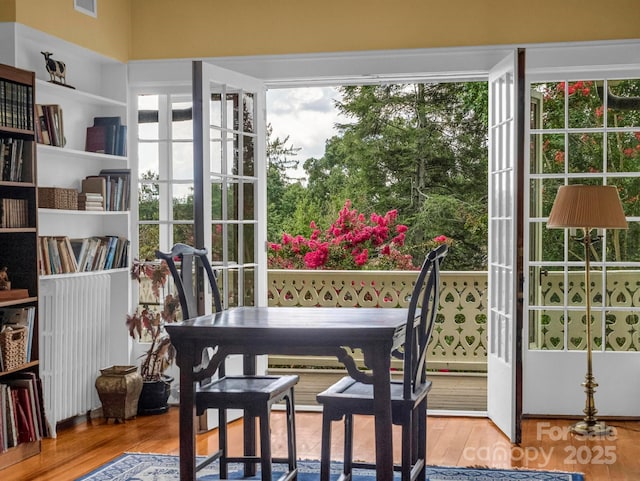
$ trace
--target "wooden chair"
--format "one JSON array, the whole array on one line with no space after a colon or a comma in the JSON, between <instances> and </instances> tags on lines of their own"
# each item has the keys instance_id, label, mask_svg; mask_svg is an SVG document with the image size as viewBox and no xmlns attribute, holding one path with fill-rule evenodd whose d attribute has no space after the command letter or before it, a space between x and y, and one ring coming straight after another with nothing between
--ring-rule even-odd
<instances>
[{"instance_id":1,"label":"wooden chair","mask_svg":"<svg viewBox=\"0 0 640 481\"><path fill-rule=\"evenodd\" d=\"M391 380L392 420L393 424L402 426L402 461L400 466L394 466L395 470L400 471L402 481L425 480L426 446L426 422L427 396L432 384L426 377L426 360L427 348L439 305L439 281L440 265L449 249L443 244L429 253L422 266L413 290L409 305L404 346L392 355L403 359L403 380ZM371 384L364 384L347 376L316 396L317 400L323 407L321 453L321 481L329 481L331 456L331 422L344 418L345 439L343 472L338 481L350 481L353 467L375 468L375 463L354 462L352 457L353 437L353 415L373 415L373 390Z\"/></svg>"},{"instance_id":2,"label":"wooden chair","mask_svg":"<svg viewBox=\"0 0 640 481\"><path fill-rule=\"evenodd\" d=\"M282 481L295 479L297 475L294 400L294 386L298 381L298 375L276 376L260 375L226 376L223 362L218 370L218 378L199 385L196 392L196 414L201 415L208 409L218 409L219 425L219 450L198 464L196 471L218 459L220 460L220 479L226 479L228 475L228 464L232 462L245 462L245 473L253 474L255 464L260 463L262 481L272 481L272 463L286 463L289 469L278 479ZM195 286L195 273L196 263L200 264L206 273L212 293L214 306L217 312L223 309L216 278L208 259L206 249L197 249L184 244L175 244L169 253L156 251L156 257L165 261L170 269L180 301L184 320L202 314L197 307L197 290ZM245 440L245 455L233 457L228 456L227 427L227 409L243 409L246 417L260 420L260 456L254 455L253 440ZM273 404L282 401L286 403L286 412L288 451L288 458L273 458L271 452L270 412ZM180 268L176 263L177 259L180 263Z\"/></svg>"}]
</instances>

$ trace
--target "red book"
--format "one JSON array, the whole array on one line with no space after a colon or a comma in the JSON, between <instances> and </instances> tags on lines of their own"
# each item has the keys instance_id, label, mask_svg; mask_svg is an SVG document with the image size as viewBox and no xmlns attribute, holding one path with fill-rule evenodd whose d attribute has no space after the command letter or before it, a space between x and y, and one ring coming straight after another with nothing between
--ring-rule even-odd
<instances>
[{"instance_id":1,"label":"red book","mask_svg":"<svg viewBox=\"0 0 640 481\"><path fill-rule=\"evenodd\" d=\"M105 126L101 125L89 127L86 130L86 136L85 149L87 152L106 153L107 139L106 134L107 134Z\"/></svg>"},{"instance_id":2,"label":"red book","mask_svg":"<svg viewBox=\"0 0 640 481\"><path fill-rule=\"evenodd\" d=\"M22 399L20 393L24 389L18 388L10 388L16 420L18 444L35 440L32 436L32 431L30 430L26 407L28 404L30 412L30 404L27 400L26 404Z\"/></svg>"}]
</instances>

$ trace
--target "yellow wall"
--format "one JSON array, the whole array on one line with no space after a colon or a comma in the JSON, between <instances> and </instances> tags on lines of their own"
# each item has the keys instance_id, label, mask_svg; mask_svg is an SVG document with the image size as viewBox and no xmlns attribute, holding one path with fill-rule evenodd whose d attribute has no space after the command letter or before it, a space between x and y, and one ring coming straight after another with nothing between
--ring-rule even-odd
<instances>
[{"instance_id":1,"label":"yellow wall","mask_svg":"<svg viewBox=\"0 0 640 481\"><path fill-rule=\"evenodd\" d=\"M0 0L4 3L15 3L15 21L24 24L36 29L59 37L110 57L126 62L130 58L131 30L130 0L98 0L98 18L94 18L76 11L73 6L73 0Z\"/></svg>"},{"instance_id":2,"label":"yellow wall","mask_svg":"<svg viewBox=\"0 0 640 481\"><path fill-rule=\"evenodd\" d=\"M0 22L15 22L15 0L0 0Z\"/></svg>"},{"instance_id":3,"label":"yellow wall","mask_svg":"<svg viewBox=\"0 0 640 481\"><path fill-rule=\"evenodd\" d=\"M638 0L539 0L534 1L506 0L238 0L98 0L98 20L76 12L72 0L0 0L0 21L16 21L63 38L119 60L326 52L526 43L602 40L640 38Z\"/></svg>"},{"instance_id":4,"label":"yellow wall","mask_svg":"<svg viewBox=\"0 0 640 481\"><path fill-rule=\"evenodd\" d=\"M133 0L132 5L132 59L197 57L415 48L475 45L599 40L640 38L640 17L637 0L404 0L180 0Z\"/></svg>"}]
</instances>

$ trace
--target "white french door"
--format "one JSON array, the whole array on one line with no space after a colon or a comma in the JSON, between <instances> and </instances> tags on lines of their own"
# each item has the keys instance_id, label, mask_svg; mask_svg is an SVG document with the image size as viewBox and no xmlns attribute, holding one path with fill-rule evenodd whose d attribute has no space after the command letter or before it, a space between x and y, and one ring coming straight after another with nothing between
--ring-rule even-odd
<instances>
[{"instance_id":1,"label":"white french door","mask_svg":"<svg viewBox=\"0 0 640 481\"><path fill-rule=\"evenodd\" d=\"M489 279L488 315L488 416L513 442L517 442L519 437L520 407L517 401L516 390L518 385L519 365L518 353L516 349L518 316L517 298L521 290L518 280L519 275L518 228L518 220L520 216L518 201L518 109L518 54L514 51L494 67L489 74L489 246L488 273Z\"/></svg>"},{"instance_id":2,"label":"white french door","mask_svg":"<svg viewBox=\"0 0 640 481\"><path fill-rule=\"evenodd\" d=\"M262 81L197 60L193 65L195 190L195 236L197 244L207 246L211 254L211 261L219 276L219 282L226 307L249 305L266 305L266 255L264 247L266 240L266 139L265 90Z\"/></svg>"}]
</instances>

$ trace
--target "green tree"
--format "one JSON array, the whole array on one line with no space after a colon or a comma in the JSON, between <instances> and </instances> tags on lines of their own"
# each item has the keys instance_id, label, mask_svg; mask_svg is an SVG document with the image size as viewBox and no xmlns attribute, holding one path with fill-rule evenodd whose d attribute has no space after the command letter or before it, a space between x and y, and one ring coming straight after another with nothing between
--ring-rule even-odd
<instances>
[{"instance_id":1,"label":"green tree","mask_svg":"<svg viewBox=\"0 0 640 481\"><path fill-rule=\"evenodd\" d=\"M341 87L342 98L335 105L350 122L338 126L340 134L327 141L325 155L319 159L308 159L303 166L308 175L307 204L316 206L329 218L333 217L346 198L351 200L355 207L366 213L398 209L400 222L410 226L407 238L416 259L424 257L426 244L435 236L460 237L460 243L454 245L454 249L459 249L459 255L448 258L447 269L478 269L486 267L487 226L486 221L487 189L487 83L442 83L428 84ZM433 205L446 205L451 223L443 223L432 221ZM453 229L457 225L473 229L474 235L470 237L465 229Z\"/></svg>"}]
</instances>

